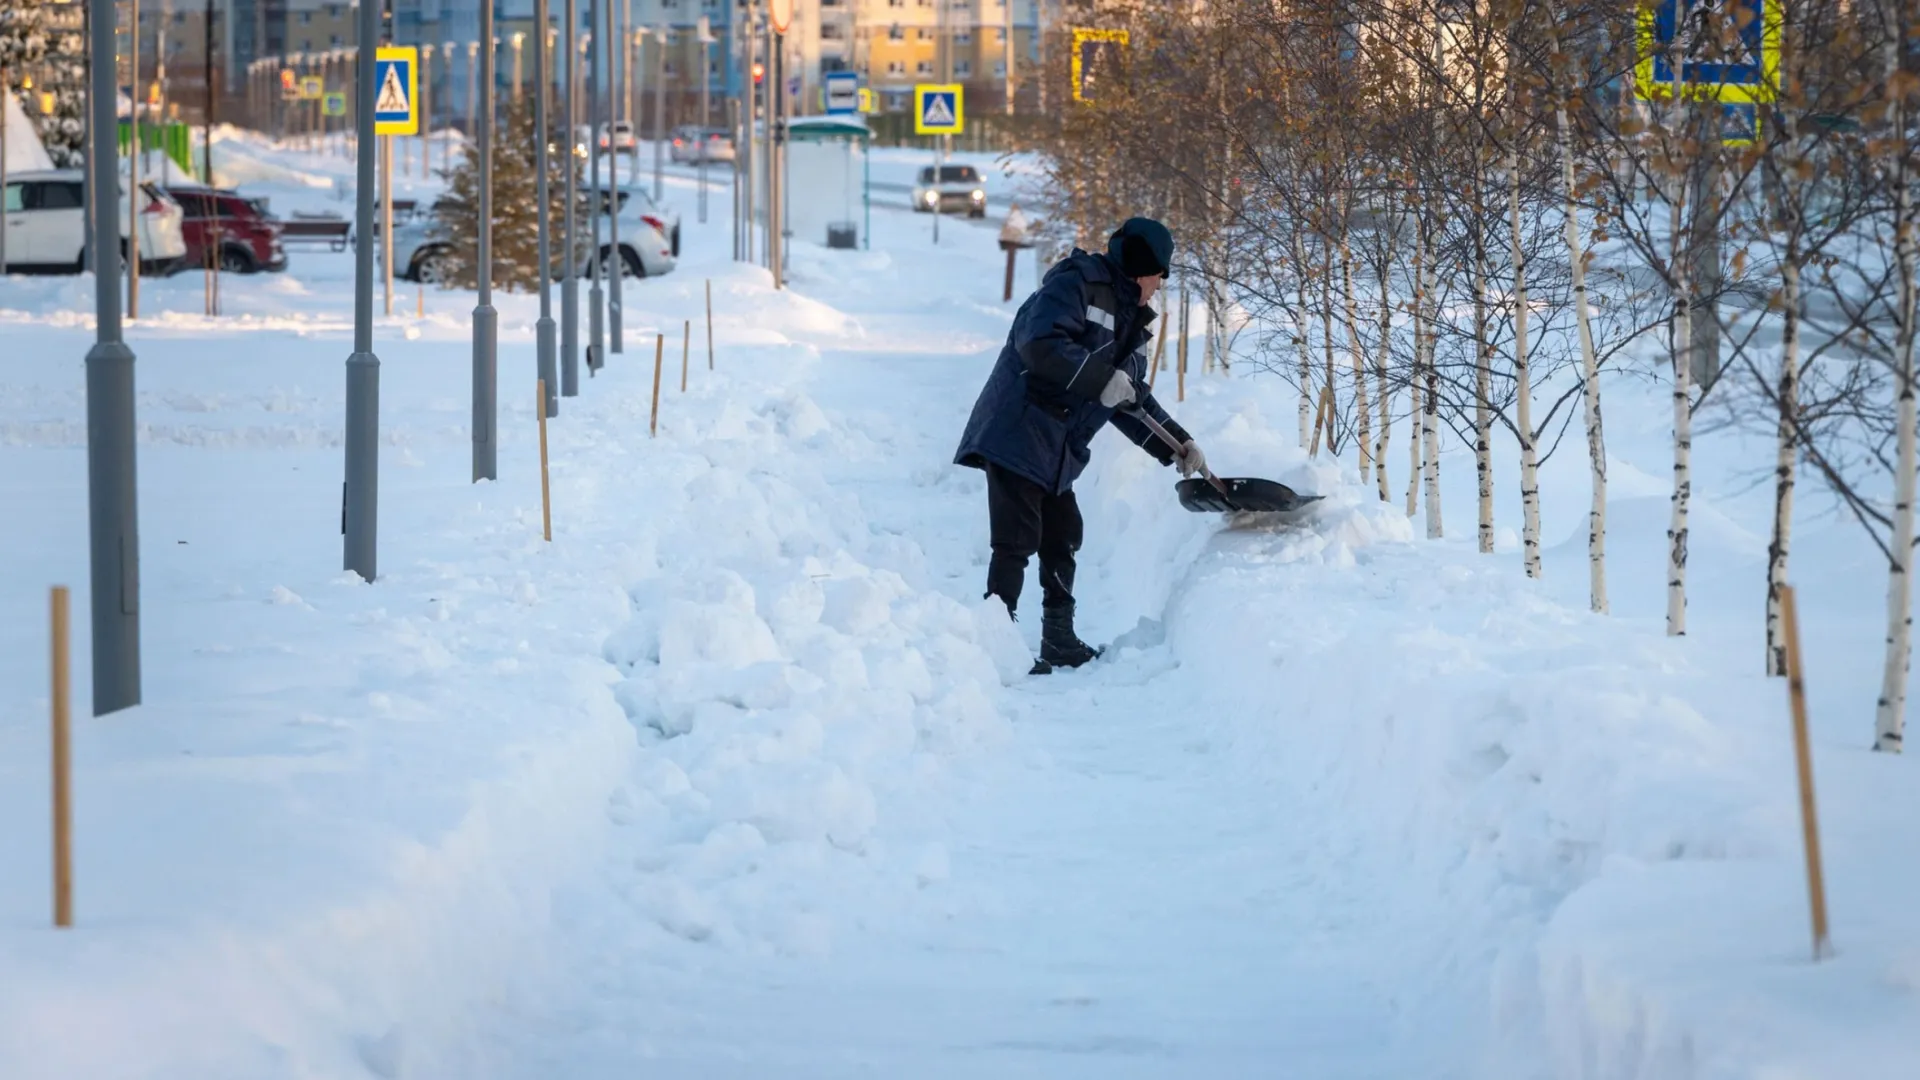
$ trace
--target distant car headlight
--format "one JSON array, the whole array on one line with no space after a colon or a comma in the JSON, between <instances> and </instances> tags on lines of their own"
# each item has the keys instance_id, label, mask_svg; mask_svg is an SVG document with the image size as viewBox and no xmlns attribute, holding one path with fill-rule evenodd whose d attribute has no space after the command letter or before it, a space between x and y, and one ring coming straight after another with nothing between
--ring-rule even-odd
<instances>
[{"instance_id":1,"label":"distant car headlight","mask_svg":"<svg viewBox=\"0 0 1920 1080\"><path fill-rule=\"evenodd\" d=\"M984 201L985 194L983 190L977 189L971 192L971 199L976 202L980 202Z\"/></svg>"},{"instance_id":2,"label":"distant car headlight","mask_svg":"<svg viewBox=\"0 0 1920 1080\"><path fill-rule=\"evenodd\" d=\"M937 191L929 191L925 193L924 201L930 205L936 203L939 197Z\"/></svg>"}]
</instances>

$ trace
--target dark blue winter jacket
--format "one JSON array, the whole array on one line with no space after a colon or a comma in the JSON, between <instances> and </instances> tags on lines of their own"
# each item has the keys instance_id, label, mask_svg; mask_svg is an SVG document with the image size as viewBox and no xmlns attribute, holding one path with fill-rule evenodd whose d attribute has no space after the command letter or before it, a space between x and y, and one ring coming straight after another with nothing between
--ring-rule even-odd
<instances>
[{"instance_id":1,"label":"dark blue winter jacket","mask_svg":"<svg viewBox=\"0 0 1920 1080\"><path fill-rule=\"evenodd\" d=\"M1140 305L1140 288L1107 257L1077 249L1047 272L1039 289L1024 303L967 424L955 463L980 469L990 462L1034 481L1055 494L1067 492L1090 460L1089 441L1108 422L1165 464L1173 462L1173 452L1134 417L1101 405L1098 399L1116 369L1125 370L1135 381L1140 406L1184 443L1189 437L1146 392L1153 311Z\"/></svg>"}]
</instances>

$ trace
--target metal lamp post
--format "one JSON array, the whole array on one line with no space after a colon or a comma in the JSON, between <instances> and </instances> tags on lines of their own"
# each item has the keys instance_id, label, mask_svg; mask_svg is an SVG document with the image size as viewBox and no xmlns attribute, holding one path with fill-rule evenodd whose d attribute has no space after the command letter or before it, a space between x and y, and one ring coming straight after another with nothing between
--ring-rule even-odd
<instances>
[{"instance_id":1,"label":"metal lamp post","mask_svg":"<svg viewBox=\"0 0 1920 1080\"><path fill-rule=\"evenodd\" d=\"M91 210L92 249L101 255L95 265L96 341L85 358L87 392L93 712L96 717L141 703L141 685L134 377L134 355L122 339L119 286L112 268L118 230L116 200L104 196L117 189L115 39L114 0L88 0L91 71L90 183L96 193Z\"/></svg>"},{"instance_id":2,"label":"metal lamp post","mask_svg":"<svg viewBox=\"0 0 1920 1080\"><path fill-rule=\"evenodd\" d=\"M473 137L477 129L476 118L477 92L476 88L477 60L479 52L478 40L467 43L468 64L467 79L467 117L469 138Z\"/></svg>"},{"instance_id":3,"label":"metal lamp post","mask_svg":"<svg viewBox=\"0 0 1920 1080\"><path fill-rule=\"evenodd\" d=\"M627 66L623 59L625 50L617 46L622 39L615 36L613 7L605 0L596 0L602 15L601 31L609 47L603 49L609 69L606 91L610 106L607 110L608 152L607 203L610 226L610 243L612 267L608 308L609 348L614 353L623 353L622 310L622 286L625 273L625 260L621 250L619 230L620 202L617 190L618 166L617 151L612 138L612 120L621 111L611 106L617 99L622 77L626 74Z\"/></svg>"},{"instance_id":4,"label":"metal lamp post","mask_svg":"<svg viewBox=\"0 0 1920 1080\"><path fill-rule=\"evenodd\" d=\"M578 164L575 154L575 143L578 120L578 103L575 90L578 57L577 42L578 15L575 0L564 0L563 82L564 86L564 154L566 164L563 207L562 310L560 334L561 390L562 396L575 396L578 392L579 341L577 212L579 199L577 188Z\"/></svg>"},{"instance_id":5,"label":"metal lamp post","mask_svg":"<svg viewBox=\"0 0 1920 1080\"><path fill-rule=\"evenodd\" d=\"M601 253L601 226L605 203L611 192L604 192L601 179L600 136L603 124L601 92L604 84L600 69L605 42L604 35L590 31L586 37L588 49L586 64L588 115L589 192L588 209L591 219L591 233L588 364L590 373L604 366L606 355L606 323L605 294L602 282L605 260ZM608 0L591 0L593 6L589 22L597 22Z\"/></svg>"},{"instance_id":6,"label":"metal lamp post","mask_svg":"<svg viewBox=\"0 0 1920 1080\"><path fill-rule=\"evenodd\" d=\"M374 212L378 142L375 134L376 72L375 56L380 37L380 6L362 0L358 12L355 110L357 185L356 197L355 296L354 350L347 360L345 475L343 497L344 567L371 583L376 577L379 361L373 350Z\"/></svg>"},{"instance_id":7,"label":"metal lamp post","mask_svg":"<svg viewBox=\"0 0 1920 1080\"><path fill-rule=\"evenodd\" d=\"M491 157L495 110L493 0L480 0L480 44L488 46L481 51L481 97L477 139L478 207L478 241L477 248L478 302L472 315L472 350L473 407L472 428L474 481L497 479L497 313L492 303L492 196Z\"/></svg>"},{"instance_id":8,"label":"metal lamp post","mask_svg":"<svg viewBox=\"0 0 1920 1080\"><path fill-rule=\"evenodd\" d=\"M525 33L515 32L509 38L513 53L512 70L512 105L516 110L521 106L523 98L522 61L522 51Z\"/></svg>"},{"instance_id":9,"label":"metal lamp post","mask_svg":"<svg viewBox=\"0 0 1920 1080\"><path fill-rule=\"evenodd\" d=\"M537 248L540 314L536 322L536 348L537 376L544 387L543 408L549 418L558 415L558 388L556 374L556 327L552 311L552 268L550 194L549 188L548 73L547 68L550 36L545 32L549 21L549 0L535 0L535 18L538 29L534 42L534 78L536 86L534 110L537 220Z\"/></svg>"}]
</instances>

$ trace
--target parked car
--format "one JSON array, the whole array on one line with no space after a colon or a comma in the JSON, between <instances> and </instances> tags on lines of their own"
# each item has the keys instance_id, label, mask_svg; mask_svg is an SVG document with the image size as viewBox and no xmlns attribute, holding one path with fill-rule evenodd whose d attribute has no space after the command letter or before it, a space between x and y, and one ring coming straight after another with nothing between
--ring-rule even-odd
<instances>
[{"instance_id":1,"label":"parked car","mask_svg":"<svg viewBox=\"0 0 1920 1080\"><path fill-rule=\"evenodd\" d=\"M933 212L937 206L941 213L964 212L971 218L983 218L987 212L983 176L971 165L946 165L937 167L929 166L921 169L911 194L914 212Z\"/></svg>"},{"instance_id":2,"label":"parked car","mask_svg":"<svg viewBox=\"0 0 1920 1080\"><path fill-rule=\"evenodd\" d=\"M189 267L206 267L210 251L217 244L217 266L220 271L243 274L284 271L289 263L283 245L284 224L267 212L264 201L245 197L230 189L218 189L195 185L170 185L166 190L183 208L183 233L186 245L185 264Z\"/></svg>"},{"instance_id":3,"label":"parked car","mask_svg":"<svg viewBox=\"0 0 1920 1080\"><path fill-rule=\"evenodd\" d=\"M608 151L633 153L637 150L638 142L632 125L625 121L617 121L609 125L602 125L599 137L599 147L603 152Z\"/></svg>"},{"instance_id":4,"label":"parked car","mask_svg":"<svg viewBox=\"0 0 1920 1080\"><path fill-rule=\"evenodd\" d=\"M9 174L3 203L7 226L7 269L78 273L83 269L87 234L85 177L81 169L23 171ZM184 266L186 250L182 226L183 208L157 184L143 181L140 185L140 263L142 273L165 277ZM128 232L129 198L122 182L116 215L124 251Z\"/></svg>"},{"instance_id":5,"label":"parked car","mask_svg":"<svg viewBox=\"0 0 1920 1080\"><path fill-rule=\"evenodd\" d=\"M644 189L623 186L613 189L618 198L620 235L619 263L626 278L654 277L674 270L679 250L680 222L679 212L656 205ZM434 208L394 227L394 264L398 275L409 281L440 283L448 280L452 243L439 220L439 201ZM591 242L591 219L583 218L579 225L581 238L578 271L584 277L589 271L588 253ZM608 226L603 222L600 255L604 272L611 274L616 267ZM597 190L602 214L608 203L606 188Z\"/></svg>"},{"instance_id":6,"label":"parked car","mask_svg":"<svg viewBox=\"0 0 1920 1080\"><path fill-rule=\"evenodd\" d=\"M670 153L673 162L688 164L723 162L733 162L737 155L732 133L725 129L688 125L676 129L672 136Z\"/></svg>"}]
</instances>

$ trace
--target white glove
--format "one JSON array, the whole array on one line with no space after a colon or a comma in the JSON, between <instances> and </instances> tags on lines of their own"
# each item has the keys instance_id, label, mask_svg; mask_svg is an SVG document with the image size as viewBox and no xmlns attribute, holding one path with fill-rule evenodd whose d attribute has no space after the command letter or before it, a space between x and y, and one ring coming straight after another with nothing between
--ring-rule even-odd
<instances>
[{"instance_id":1,"label":"white glove","mask_svg":"<svg viewBox=\"0 0 1920 1080\"><path fill-rule=\"evenodd\" d=\"M1102 406L1109 408L1118 408L1136 403L1137 396L1133 381L1126 373L1116 370L1099 396L1099 401Z\"/></svg>"},{"instance_id":2,"label":"white glove","mask_svg":"<svg viewBox=\"0 0 1920 1080\"><path fill-rule=\"evenodd\" d=\"M1195 442L1190 440L1185 442L1176 457L1175 465L1183 478L1191 477L1206 470L1206 461L1204 455Z\"/></svg>"}]
</instances>

